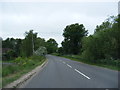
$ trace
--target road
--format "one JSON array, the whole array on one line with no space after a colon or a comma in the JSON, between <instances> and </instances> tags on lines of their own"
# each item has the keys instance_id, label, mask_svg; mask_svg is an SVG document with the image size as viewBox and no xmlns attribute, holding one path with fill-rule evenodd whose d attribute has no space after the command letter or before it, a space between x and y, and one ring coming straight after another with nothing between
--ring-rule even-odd
<instances>
[{"instance_id":1,"label":"road","mask_svg":"<svg viewBox=\"0 0 120 90\"><path fill-rule=\"evenodd\" d=\"M104 68L99 67L86 64L75 61L70 60L65 58L59 57L57 56L47 55L48 62L46 66L36 74L33 78L29 79L26 83L21 86L24 88L118 88L118 72L116 71L111 70Z\"/></svg>"}]
</instances>

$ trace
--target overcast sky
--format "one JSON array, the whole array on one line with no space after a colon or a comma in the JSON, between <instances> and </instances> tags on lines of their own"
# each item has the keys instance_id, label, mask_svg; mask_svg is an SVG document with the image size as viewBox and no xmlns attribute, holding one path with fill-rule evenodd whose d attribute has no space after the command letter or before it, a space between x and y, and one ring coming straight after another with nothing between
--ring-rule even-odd
<instances>
[{"instance_id":1,"label":"overcast sky","mask_svg":"<svg viewBox=\"0 0 120 90\"><path fill-rule=\"evenodd\" d=\"M118 13L118 2L71 2L73 3L67 2L0 2L0 37L1 35L3 39L6 39L8 37L20 38L24 38L24 35L25 31L34 30L34 32L37 32L39 37L44 38L47 40L50 38L54 38L59 44L60 47L60 44L63 39L62 33L67 24L68 25L76 23L83 24L88 31L89 33L89 35L94 33L94 28L95 30L96 25L100 25L105 19L112 15L115 15L115 17Z\"/></svg>"}]
</instances>

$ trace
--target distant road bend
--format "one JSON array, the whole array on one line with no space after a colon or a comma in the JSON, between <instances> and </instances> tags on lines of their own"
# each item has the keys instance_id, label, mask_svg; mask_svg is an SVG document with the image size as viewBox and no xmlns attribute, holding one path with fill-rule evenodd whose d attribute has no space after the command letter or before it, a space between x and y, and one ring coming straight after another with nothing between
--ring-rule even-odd
<instances>
[{"instance_id":1,"label":"distant road bend","mask_svg":"<svg viewBox=\"0 0 120 90\"><path fill-rule=\"evenodd\" d=\"M47 55L48 62L46 66L36 74L33 78L29 79L26 83L21 86L21 87L26 88L118 88L118 71L115 71L99 67L86 64L81 63L76 61L74 61L64 58L56 56L51 55Z\"/></svg>"}]
</instances>

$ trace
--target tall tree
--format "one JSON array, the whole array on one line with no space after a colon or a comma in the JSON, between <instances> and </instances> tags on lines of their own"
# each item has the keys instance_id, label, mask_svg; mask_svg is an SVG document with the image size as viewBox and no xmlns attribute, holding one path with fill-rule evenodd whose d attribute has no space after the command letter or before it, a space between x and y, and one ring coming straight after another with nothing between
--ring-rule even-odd
<instances>
[{"instance_id":1,"label":"tall tree","mask_svg":"<svg viewBox=\"0 0 120 90\"><path fill-rule=\"evenodd\" d=\"M64 49L66 54L78 54L81 50L82 46L81 41L83 37L87 35L87 30L85 30L85 26L84 28L83 24L81 24L75 23L77 24L73 24L66 26L66 29L65 27L63 35L64 37L64 41L62 43L63 49Z\"/></svg>"},{"instance_id":2,"label":"tall tree","mask_svg":"<svg viewBox=\"0 0 120 90\"><path fill-rule=\"evenodd\" d=\"M21 47L22 41L22 39L16 39L15 46L15 51L18 57L19 56L20 56Z\"/></svg>"},{"instance_id":3,"label":"tall tree","mask_svg":"<svg viewBox=\"0 0 120 90\"><path fill-rule=\"evenodd\" d=\"M22 47L23 51L22 49L22 55L25 56L29 57L30 56L34 53L35 47L35 42L37 38L37 33L33 33L33 30L29 30L31 31L25 33L25 39L23 40Z\"/></svg>"},{"instance_id":4,"label":"tall tree","mask_svg":"<svg viewBox=\"0 0 120 90\"><path fill-rule=\"evenodd\" d=\"M58 45L56 41L54 39L50 38L46 43L47 52L50 53L58 52L57 51Z\"/></svg>"}]
</instances>

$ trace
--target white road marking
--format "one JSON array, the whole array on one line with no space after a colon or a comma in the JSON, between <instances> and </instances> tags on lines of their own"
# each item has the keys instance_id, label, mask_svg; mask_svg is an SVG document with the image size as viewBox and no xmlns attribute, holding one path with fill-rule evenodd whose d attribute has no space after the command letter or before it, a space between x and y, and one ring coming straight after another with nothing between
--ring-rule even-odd
<instances>
[{"instance_id":1,"label":"white road marking","mask_svg":"<svg viewBox=\"0 0 120 90\"><path fill-rule=\"evenodd\" d=\"M80 74L88 79L90 79L90 77L89 77L78 70L77 69L73 69ZM72 68L72 66L68 64L66 65L71 68ZM63 63L65 64L64 60ZM61 61L61 60L60 59L60 61Z\"/></svg>"},{"instance_id":2,"label":"white road marking","mask_svg":"<svg viewBox=\"0 0 120 90\"><path fill-rule=\"evenodd\" d=\"M64 60L63 63L65 64Z\"/></svg>"},{"instance_id":3,"label":"white road marking","mask_svg":"<svg viewBox=\"0 0 120 90\"><path fill-rule=\"evenodd\" d=\"M90 78L81 72L76 69L74 70L88 79L90 79Z\"/></svg>"},{"instance_id":4,"label":"white road marking","mask_svg":"<svg viewBox=\"0 0 120 90\"><path fill-rule=\"evenodd\" d=\"M73 67L68 64L67 65L67 66L71 68Z\"/></svg>"}]
</instances>

